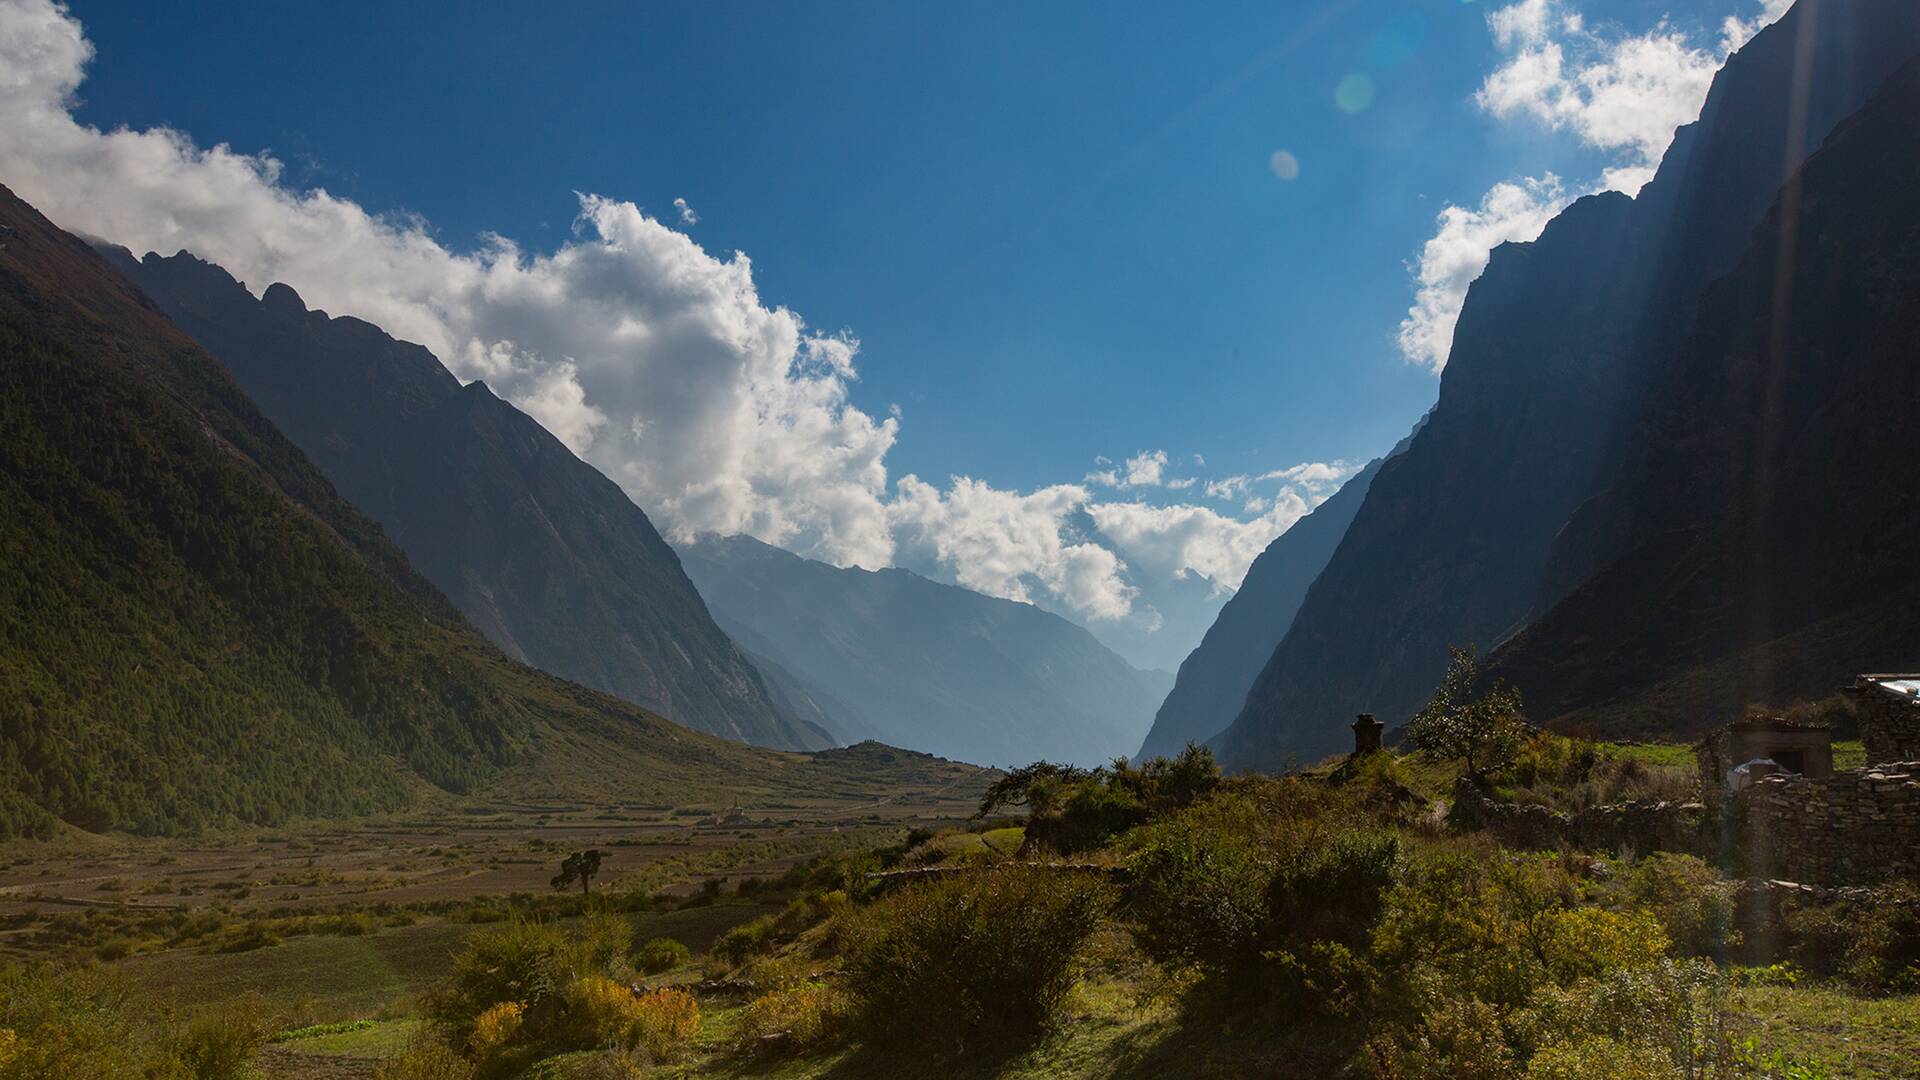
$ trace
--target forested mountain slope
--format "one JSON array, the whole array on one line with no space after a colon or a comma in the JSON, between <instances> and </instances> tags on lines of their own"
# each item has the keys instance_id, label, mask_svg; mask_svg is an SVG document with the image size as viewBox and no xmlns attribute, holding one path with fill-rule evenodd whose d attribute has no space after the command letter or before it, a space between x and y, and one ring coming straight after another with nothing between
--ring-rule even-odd
<instances>
[{"instance_id":1,"label":"forested mountain slope","mask_svg":"<svg viewBox=\"0 0 1920 1080\"><path fill-rule=\"evenodd\" d=\"M785 714L772 703L761 675L712 620L672 549L625 493L531 418L477 382L463 386L431 353L359 320L309 310L285 284L269 285L258 300L222 269L185 254L136 260L115 248L107 254L175 322L224 364L241 386L352 503L380 523L415 566L507 654L564 678L615 694L695 730L769 746L805 749L833 744L826 734Z\"/></svg>"},{"instance_id":2,"label":"forested mountain slope","mask_svg":"<svg viewBox=\"0 0 1920 1080\"><path fill-rule=\"evenodd\" d=\"M56 818L83 828L172 833L230 821L271 822L295 815L339 816L392 808L429 793L506 785L519 792L620 792L624 798L724 798L746 791L806 792L844 783L863 764L847 756L785 754L718 740L510 660L478 634L369 519L350 506L218 365L97 253L0 187L0 833L49 832Z\"/></svg>"}]
</instances>

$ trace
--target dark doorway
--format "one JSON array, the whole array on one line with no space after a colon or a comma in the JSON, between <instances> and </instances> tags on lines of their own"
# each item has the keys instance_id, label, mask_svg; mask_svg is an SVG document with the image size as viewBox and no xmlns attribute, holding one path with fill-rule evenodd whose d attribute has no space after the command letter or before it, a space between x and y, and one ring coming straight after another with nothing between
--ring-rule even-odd
<instances>
[{"instance_id":1,"label":"dark doorway","mask_svg":"<svg viewBox=\"0 0 1920 1080\"><path fill-rule=\"evenodd\" d=\"M1780 749L1770 751L1769 756L1784 769L1794 773L1805 775L1805 751L1801 749Z\"/></svg>"}]
</instances>

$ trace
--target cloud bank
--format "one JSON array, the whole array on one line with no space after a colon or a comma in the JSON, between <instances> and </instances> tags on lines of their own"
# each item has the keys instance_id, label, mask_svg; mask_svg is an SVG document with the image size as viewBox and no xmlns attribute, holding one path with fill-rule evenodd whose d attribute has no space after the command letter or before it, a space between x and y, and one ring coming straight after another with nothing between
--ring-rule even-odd
<instances>
[{"instance_id":1,"label":"cloud bank","mask_svg":"<svg viewBox=\"0 0 1920 1080\"><path fill-rule=\"evenodd\" d=\"M1047 597L1090 619L1119 619L1132 613L1144 575L1204 574L1223 587L1237 586L1254 554L1326 495L1343 465L1308 465L1294 478L1271 473L1273 488L1245 518L1206 507L1101 501L1090 488L1187 490L1201 478L1175 476L1166 450L1146 450L1087 479L1020 494L959 475L943 489L909 474L890 484L885 458L901 432L898 411L876 418L850 401L860 343L849 333L822 333L791 310L761 302L746 253L715 254L632 202L580 193L572 238L552 251L527 251L505 236L484 235L470 251L451 250L416 216L373 214L348 199L288 184L280 161L164 128L102 130L76 122L71 111L93 51L77 18L52 0L0 0L0 179L63 226L143 252L187 250L218 263L255 289L286 281L313 307L360 317L429 348L464 380L483 379L616 481L672 535L745 533L839 565L885 566L905 558L979 591L1020 600ZM699 219L685 198L676 198L665 216L685 227Z\"/></svg>"},{"instance_id":2,"label":"cloud bank","mask_svg":"<svg viewBox=\"0 0 1920 1080\"><path fill-rule=\"evenodd\" d=\"M1492 248L1503 242L1535 240L1551 218L1580 194L1611 189L1634 195L1653 175L1677 128L1697 118L1713 78L1730 53L1788 10L1793 0L1764 0L1746 17L1726 15L1715 42L1699 46L1666 19L1641 34L1590 26L1584 15L1563 0L1520 0L1488 13L1488 26L1504 58L1475 94L1476 105L1495 120L1532 122L1548 130L1570 132L1585 147L1605 152L1613 160L1593 182L1570 188L1552 174L1498 183L1473 207L1449 204L1438 214L1436 235L1425 244L1413 269L1417 297L1399 329L1398 343L1406 359L1439 372L1444 368L1466 289L1484 268Z\"/></svg>"}]
</instances>

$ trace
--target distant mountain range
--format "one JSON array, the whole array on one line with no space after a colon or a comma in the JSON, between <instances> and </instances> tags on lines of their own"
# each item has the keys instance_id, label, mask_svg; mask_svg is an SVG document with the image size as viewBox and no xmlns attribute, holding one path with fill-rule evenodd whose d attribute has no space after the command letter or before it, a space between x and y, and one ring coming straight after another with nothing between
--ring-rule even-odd
<instances>
[{"instance_id":1,"label":"distant mountain range","mask_svg":"<svg viewBox=\"0 0 1920 1080\"><path fill-rule=\"evenodd\" d=\"M1876 248L1837 250L1800 231L1797 258L1860 285L1865 294L1846 298L1808 284L1786 326L1808 337L1758 349L1746 325L1696 328L1709 318L1748 318L1753 295L1727 283L1700 301L1714 280L1755 266L1754 231L1805 158L1920 48L1920 6L1903 0L1827 0L1799 5L1736 53L1717 76L1698 121L1679 130L1655 177L1634 199L1614 192L1581 199L1552 221L1535 243L1502 245L1466 298L1435 410L1404 453L1382 465L1355 518L1217 747L1231 764L1251 768L1311 759L1341 748L1353 713L1373 711L1392 724L1412 714L1440 678L1449 645L1497 646L1572 593L1583 601L1500 658L1547 716L1583 711L1631 686L1661 685L1700 664L1742 663L1756 633L1784 632L1835 605L1781 602L1804 586L1769 579L1818 553L1847 562L1849 588L1871 580L1882 553L1817 544L1773 518L1792 501L1868 517L1833 526L1811 513L1800 528L1891 543L1863 521L1900 520L1865 497L1852 473L1882 464L1754 441L1755 408L1770 439L1806 420L1774 399L1756 406L1752 388L1826 402L1827 413L1800 430L1834 436L1850 422L1880 423L1881 409L1852 395L1886 373L1787 380L1786 373L1870 361L1829 351L1841 331L1813 328L1822 303L1870 325L1896 325L1898 268L1864 262ZM1758 688L1809 687L1888 651L1858 639L1791 681L1724 671L1708 680L1720 689L1676 696L1669 713L1640 717L1641 726L1699 726ZM1775 508L1727 505L1738 493L1688 489L1717 508L1705 518L1659 509L1654 469L1737 484L1787 502ZM1724 545L1739 527L1757 528L1769 554L1738 572L1724 564L1705 576L1677 570L1686 559L1736 558ZM1618 635L1656 611L1689 613L1671 632ZM1577 672L1579 688L1549 689L1551 671ZM1679 626L1696 626L1708 640L1673 640ZM1860 434L1834 445L1883 451ZM1906 323L1905 373L1912 374L1912 322ZM1777 485L1796 475L1811 487L1794 493ZM1901 137L1885 124L1863 144ZM1623 515L1637 524L1616 527L1589 520ZM1591 576L1622 559L1610 584ZM1671 539L1673 528L1695 529L1693 541ZM1685 712L1711 699L1717 713ZM1669 547L1647 546L1664 529ZM1720 613L1701 622L1700 603Z\"/></svg>"},{"instance_id":2,"label":"distant mountain range","mask_svg":"<svg viewBox=\"0 0 1920 1080\"><path fill-rule=\"evenodd\" d=\"M60 820L83 829L170 833L216 825L386 811L441 792L506 791L523 798L768 798L828 790L872 789L898 770L966 775L913 754L779 753L698 734L610 696L511 661L480 634L248 399L225 370L99 254L0 187L0 587L0 836L52 833Z\"/></svg>"},{"instance_id":3,"label":"distant mountain range","mask_svg":"<svg viewBox=\"0 0 1920 1080\"><path fill-rule=\"evenodd\" d=\"M844 569L800 557L746 537L708 538L680 546L683 564L724 628L747 649L769 661L774 683L789 699L806 699L846 738L872 738L974 763L1006 766L1043 758L1091 765L1134 752L1171 682L1167 673L1136 669L1095 640L1084 628L1038 608L931 581L905 570Z\"/></svg>"},{"instance_id":4,"label":"distant mountain range","mask_svg":"<svg viewBox=\"0 0 1920 1080\"><path fill-rule=\"evenodd\" d=\"M309 310L289 286L271 283L258 299L220 268L185 253L134 260L125 250L108 249L108 256L178 325L215 355L266 414L354 505L373 517L423 574L505 653L556 675L622 697L692 729L776 748L809 749L834 745L831 735L775 706L761 675L712 620L672 549L624 492L532 419L476 381L463 386L426 348L395 340L370 323Z\"/></svg>"}]
</instances>

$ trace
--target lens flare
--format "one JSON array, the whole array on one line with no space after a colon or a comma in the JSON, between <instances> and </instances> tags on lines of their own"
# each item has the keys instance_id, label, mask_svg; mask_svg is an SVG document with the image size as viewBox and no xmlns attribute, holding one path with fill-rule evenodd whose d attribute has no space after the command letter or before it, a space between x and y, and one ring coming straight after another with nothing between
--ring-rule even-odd
<instances>
[{"instance_id":1,"label":"lens flare","mask_svg":"<svg viewBox=\"0 0 1920 1080\"><path fill-rule=\"evenodd\" d=\"M1368 76L1362 73L1355 72L1347 75L1340 82L1335 91L1335 104L1340 110L1349 114L1357 114L1366 110L1372 103L1375 92L1374 84Z\"/></svg>"}]
</instances>

